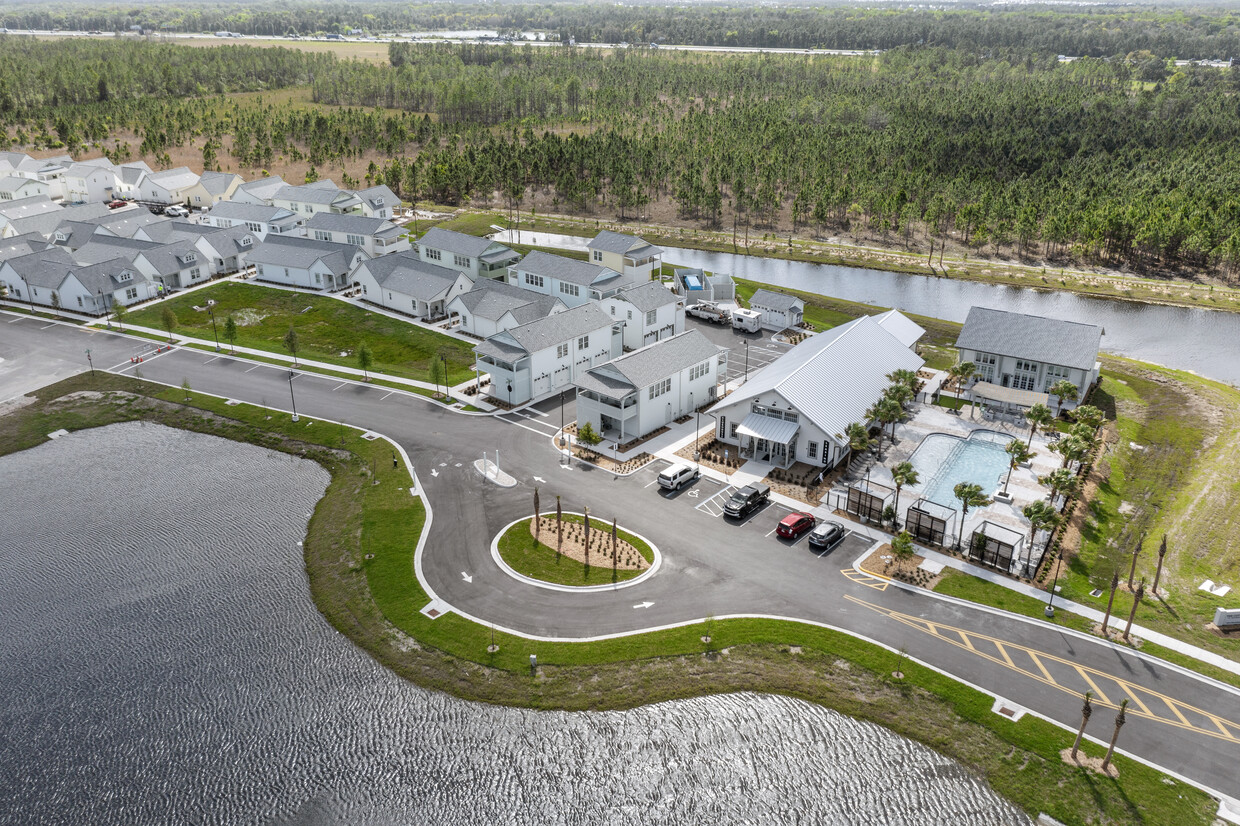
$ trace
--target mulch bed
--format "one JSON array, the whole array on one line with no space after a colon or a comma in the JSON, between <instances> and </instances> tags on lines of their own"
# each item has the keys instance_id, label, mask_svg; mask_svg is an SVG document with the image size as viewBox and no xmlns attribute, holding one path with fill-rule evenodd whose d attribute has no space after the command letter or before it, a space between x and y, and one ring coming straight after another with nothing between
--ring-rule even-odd
<instances>
[{"instance_id":1,"label":"mulch bed","mask_svg":"<svg viewBox=\"0 0 1240 826\"><path fill-rule=\"evenodd\" d=\"M563 522L563 540L559 550L562 554L581 563L598 567L608 567L612 560L613 548L610 523L592 520L589 543L590 554L586 554L584 524ZM644 570L651 564L629 543L617 536L615 544L616 566L617 570ZM554 550L557 544L556 520L554 516L544 516L540 518L541 526L540 542ZM534 523L532 518L529 523L530 534L534 536Z\"/></svg>"}]
</instances>

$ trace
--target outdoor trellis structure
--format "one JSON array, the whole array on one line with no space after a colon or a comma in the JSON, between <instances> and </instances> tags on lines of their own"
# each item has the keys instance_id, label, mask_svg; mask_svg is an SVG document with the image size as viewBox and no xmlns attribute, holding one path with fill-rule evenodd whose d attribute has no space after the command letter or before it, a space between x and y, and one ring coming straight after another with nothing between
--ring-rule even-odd
<instances>
[{"instance_id":1,"label":"outdoor trellis structure","mask_svg":"<svg viewBox=\"0 0 1240 826\"><path fill-rule=\"evenodd\" d=\"M849 486L845 508L846 512L855 515L864 520L881 522L884 509L893 498L895 493L894 489L868 480L864 480Z\"/></svg>"},{"instance_id":2,"label":"outdoor trellis structure","mask_svg":"<svg viewBox=\"0 0 1240 826\"><path fill-rule=\"evenodd\" d=\"M1015 562L1023 571L1024 565L1019 556L1024 544L1025 535L1021 532L985 520L972 532L969 544L968 557L971 562L1000 570L1011 574Z\"/></svg>"},{"instance_id":3,"label":"outdoor trellis structure","mask_svg":"<svg viewBox=\"0 0 1240 826\"><path fill-rule=\"evenodd\" d=\"M943 547L948 540L954 537L954 524L957 514L955 509L923 498L916 501L906 510L905 527L916 542Z\"/></svg>"}]
</instances>

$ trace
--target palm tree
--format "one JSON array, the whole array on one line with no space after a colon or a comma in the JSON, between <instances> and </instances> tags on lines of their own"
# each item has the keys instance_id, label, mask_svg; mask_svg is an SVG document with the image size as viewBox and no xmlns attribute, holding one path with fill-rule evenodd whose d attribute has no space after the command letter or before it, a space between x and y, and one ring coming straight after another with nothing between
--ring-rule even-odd
<instances>
[{"instance_id":1,"label":"palm tree","mask_svg":"<svg viewBox=\"0 0 1240 826\"><path fill-rule=\"evenodd\" d=\"M1120 730L1126 721L1126 708L1129 702L1126 698L1121 703L1115 721L1115 729L1102 765L1102 770L1104 774L1108 771L1109 765Z\"/></svg>"},{"instance_id":2,"label":"palm tree","mask_svg":"<svg viewBox=\"0 0 1240 826\"><path fill-rule=\"evenodd\" d=\"M1031 446L1032 439L1039 429L1046 430L1051 426L1054 420L1054 416L1048 407L1040 402L1031 406L1026 413L1026 418L1029 423L1031 428L1029 438L1027 444Z\"/></svg>"},{"instance_id":3,"label":"palm tree","mask_svg":"<svg viewBox=\"0 0 1240 826\"><path fill-rule=\"evenodd\" d=\"M1048 486L1050 490L1050 500L1052 504L1057 495L1062 494L1067 498L1074 496L1079 488L1079 479L1075 474L1064 468L1057 468L1049 474L1039 478L1039 483Z\"/></svg>"},{"instance_id":4,"label":"palm tree","mask_svg":"<svg viewBox=\"0 0 1240 826\"><path fill-rule=\"evenodd\" d=\"M1088 452L1090 446L1077 437L1071 435L1051 444L1050 449L1060 455L1063 460L1061 467L1067 468L1070 462L1082 460Z\"/></svg>"},{"instance_id":5,"label":"palm tree","mask_svg":"<svg viewBox=\"0 0 1240 826\"><path fill-rule=\"evenodd\" d=\"M904 411L902 407L895 399L884 397L877 402L872 409L872 417L881 423L878 445L880 458L882 453L882 437L886 424L892 424L892 441L894 441L894 425L902 419Z\"/></svg>"},{"instance_id":6,"label":"palm tree","mask_svg":"<svg viewBox=\"0 0 1240 826\"><path fill-rule=\"evenodd\" d=\"M867 450L871 447L872 441L869 436L868 429L861 423L854 422L848 425L845 429L845 438L847 439L850 450L855 453L861 453Z\"/></svg>"},{"instance_id":7,"label":"palm tree","mask_svg":"<svg viewBox=\"0 0 1240 826\"><path fill-rule=\"evenodd\" d=\"M962 482L955 485L953 490L954 496L961 502L961 516L957 548L961 547L963 540L963 530L969 509L975 507L983 507L992 503L984 494L981 486L973 483Z\"/></svg>"},{"instance_id":8,"label":"palm tree","mask_svg":"<svg viewBox=\"0 0 1240 826\"><path fill-rule=\"evenodd\" d=\"M957 390L957 398L959 399L960 395L963 391L965 386L977 373L976 365L972 362L962 362L949 368L948 373L949 377L955 381Z\"/></svg>"},{"instance_id":9,"label":"palm tree","mask_svg":"<svg viewBox=\"0 0 1240 826\"><path fill-rule=\"evenodd\" d=\"M903 407L913 400L914 396L914 392L906 385L899 382L888 387L883 393L883 397L893 399Z\"/></svg>"},{"instance_id":10,"label":"palm tree","mask_svg":"<svg viewBox=\"0 0 1240 826\"><path fill-rule=\"evenodd\" d=\"M1025 506L1022 511L1025 517L1030 520L1031 525L1030 544L1031 553L1038 530L1045 528L1053 529L1059 524L1061 517L1050 504L1042 500L1038 500Z\"/></svg>"},{"instance_id":11,"label":"palm tree","mask_svg":"<svg viewBox=\"0 0 1240 826\"><path fill-rule=\"evenodd\" d=\"M906 369L900 369L887 374L886 378L893 383L907 387L911 394L915 395L920 381L914 371Z\"/></svg>"},{"instance_id":12,"label":"palm tree","mask_svg":"<svg viewBox=\"0 0 1240 826\"><path fill-rule=\"evenodd\" d=\"M1103 412L1098 408L1092 405L1081 405L1073 410L1070 414L1075 421L1079 423L1087 424L1095 431L1101 426L1105 419Z\"/></svg>"},{"instance_id":13,"label":"palm tree","mask_svg":"<svg viewBox=\"0 0 1240 826\"><path fill-rule=\"evenodd\" d=\"M1079 390L1075 384L1065 379L1061 379L1050 386L1047 391L1049 395L1053 396L1056 400L1056 413L1062 412L1062 405L1065 400L1070 401L1076 401L1079 397Z\"/></svg>"},{"instance_id":14,"label":"palm tree","mask_svg":"<svg viewBox=\"0 0 1240 826\"><path fill-rule=\"evenodd\" d=\"M1015 467L1031 460L1035 455L1026 444L1019 441L1019 439L1013 439L1004 447L1005 451L1009 456L1009 470L1004 483L1003 493L1006 497L1010 479Z\"/></svg>"},{"instance_id":15,"label":"palm tree","mask_svg":"<svg viewBox=\"0 0 1240 826\"><path fill-rule=\"evenodd\" d=\"M1092 707L1091 703L1092 691L1086 691L1084 695L1084 700L1082 708L1082 719L1071 753L1071 759L1075 761L1080 743L1085 729L1092 713Z\"/></svg>"},{"instance_id":16,"label":"palm tree","mask_svg":"<svg viewBox=\"0 0 1240 826\"><path fill-rule=\"evenodd\" d=\"M896 492L895 505L897 524L892 527L898 529L899 509L899 500L903 486L915 486L919 481L919 475L911 462L905 461L897 464L891 468L892 476Z\"/></svg>"}]
</instances>

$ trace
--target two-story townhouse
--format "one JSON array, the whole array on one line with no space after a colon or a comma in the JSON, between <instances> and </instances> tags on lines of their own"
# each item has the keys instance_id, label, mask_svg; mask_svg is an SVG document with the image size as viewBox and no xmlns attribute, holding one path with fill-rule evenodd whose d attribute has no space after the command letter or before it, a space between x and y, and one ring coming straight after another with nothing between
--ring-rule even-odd
<instances>
[{"instance_id":1,"label":"two-story townhouse","mask_svg":"<svg viewBox=\"0 0 1240 826\"><path fill-rule=\"evenodd\" d=\"M98 159L104 162L90 161L74 163L67 168L65 179L66 201L71 203L104 202L113 200L117 184L117 174L115 168L105 159Z\"/></svg>"},{"instance_id":2,"label":"two-story townhouse","mask_svg":"<svg viewBox=\"0 0 1240 826\"><path fill-rule=\"evenodd\" d=\"M15 230L14 224L23 219L51 214L60 215L62 207L45 195L38 195L0 203L0 237L7 237L24 233Z\"/></svg>"},{"instance_id":3,"label":"two-story townhouse","mask_svg":"<svg viewBox=\"0 0 1240 826\"><path fill-rule=\"evenodd\" d=\"M133 267L166 290L174 290L183 289L204 282L211 277L210 262L192 241L179 241L173 243L160 245L139 252L133 259Z\"/></svg>"},{"instance_id":4,"label":"two-story townhouse","mask_svg":"<svg viewBox=\"0 0 1240 826\"><path fill-rule=\"evenodd\" d=\"M520 255L508 247L493 240L435 227L428 231L416 243L422 259L430 263L457 268L467 273L475 280L481 278L502 280L507 278L508 268L520 259Z\"/></svg>"},{"instance_id":5,"label":"two-story townhouse","mask_svg":"<svg viewBox=\"0 0 1240 826\"><path fill-rule=\"evenodd\" d=\"M153 171L144 161L134 161L121 164L116 167L116 182L113 194L117 197L125 199L132 199L140 197L138 188L143 177Z\"/></svg>"},{"instance_id":6,"label":"two-story townhouse","mask_svg":"<svg viewBox=\"0 0 1240 826\"><path fill-rule=\"evenodd\" d=\"M616 358L622 353L621 330L597 305L591 303L578 306L495 334L475 346L476 369L490 374L492 382L491 395L500 401L515 406L569 387L581 372Z\"/></svg>"},{"instance_id":7,"label":"two-story townhouse","mask_svg":"<svg viewBox=\"0 0 1240 826\"><path fill-rule=\"evenodd\" d=\"M255 268L257 280L314 290L333 291L344 289L352 284L352 271L369 257L362 248L352 245L317 241L310 238L270 235L250 252L248 260Z\"/></svg>"},{"instance_id":8,"label":"two-story townhouse","mask_svg":"<svg viewBox=\"0 0 1240 826\"><path fill-rule=\"evenodd\" d=\"M34 179L11 175L0 177L0 202L8 202L17 201L29 198L42 197L50 199L50 188L47 183Z\"/></svg>"},{"instance_id":9,"label":"two-story townhouse","mask_svg":"<svg viewBox=\"0 0 1240 826\"><path fill-rule=\"evenodd\" d=\"M139 199L158 204L189 204L190 191L198 185L201 176L185 166L172 169L147 173L140 178L137 188Z\"/></svg>"},{"instance_id":10,"label":"two-story townhouse","mask_svg":"<svg viewBox=\"0 0 1240 826\"><path fill-rule=\"evenodd\" d=\"M371 259L362 263L353 274L354 284L361 287L364 301L411 316L433 321L446 317L446 305L453 298L468 290L472 283L466 274L456 270L424 262L414 253L410 251Z\"/></svg>"},{"instance_id":11,"label":"two-story townhouse","mask_svg":"<svg viewBox=\"0 0 1240 826\"><path fill-rule=\"evenodd\" d=\"M524 288L557 297L570 308L592 302L597 302L616 294L621 290L642 282L628 278L611 268L534 250L509 268L508 282Z\"/></svg>"},{"instance_id":12,"label":"two-story townhouse","mask_svg":"<svg viewBox=\"0 0 1240 826\"><path fill-rule=\"evenodd\" d=\"M155 297L157 288L140 273L133 269L128 260L120 258L93 264L77 264L65 250L52 248L5 260L0 266L0 281L7 285L11 298L46 307L59 307L70 311L101 315L115 304L131 305Z\"/></svg>"},{"instance_id":13,"label":"two-story townhouse","mask_svg":"<svg viewBox=\"0 0 1240 826\"><path fill-rule=\"evenodd\" d=\"M0 206L0 237L9 237L35 233L50 239L58 226L64 221L92 221L111 214L106 205L102 203L90 203L76 206L60 207L54 204L52 209L45 209L41 204L35 209L10 212L8 206ZM12 202L15 207L20 202Z\"/></svg>"},{"instance_id":14,"label":"two-story townhouse","mask_svg":"<svg viewBox=\"0 0 1240 826\"><path fill-rule=\"evenodd\" d=\"M660 282L648 281L627 288L599 302L601 307L615 320L624 325L623 339L625 350L635 350L657 341L685 332L685 307L682 299L673 293Z\"/></svg>"},{"instance_id":15,"label":"two-story townhouse","mask_svg":"<svg viewBox=\"0 0 1240 826\"><path fill-rule=\"evenodd\" d=\"M277 234L301 235L301 228L305 222L305 217L283 208L266 205L234 201L223 201L212 207L204 223L221 228L242 226L262 240L270 233Z\"/></svg>"},{"instance_id":16,"label":"two-story townhouse","mask_svg":"<svg viewBox=\"0 0 1240 826\"><path fill-rule=\"evenodd\" d=\"M377 185L352 193L357 197L358 204L345 211L354 212L368 218L392 219L396 217L401 201L387 185Z\"/></svg>"},{"instance_id":17,"label":"two-story townhouse","mask_svg":"<svg viewBox=\"0 0 1240 826\"><path fill-rule=\"evenodd\" d=\"M213 205L230 199L244 180L238 174L206 170L202 174L196 184L188 188L185 192L188 204L195 209L206 209Z\"/></svg>"},{"instance_id":18,"label":"two-story townhouse","mask_svg":"<svg viewBox=\"0 0 1240 826\"><path fill-rule=\"evenodd\" d=\"M977 372L977 383L970 389L974 396L991 400L1005 406L1026 409L1036 403L1048 401L1046 395L1052 386L1064 379L1077 387L1078 400L1061 400L1062 409L1070 409L1083 399L1098 379L1100 367L1097 357L1103 332L1100 326L979 307L971 307L956 343L960 362L973 362Z\"/></svg>"},{"instance_id":19,"label":"two-story townhouse","mask_svg":"<svg viewBox=\"0 0 1240 826\"><path fill-rule=\"evenodd\" d=\"M714 406L710 412L717 420L717 439L733 447L737 457L786 469L797 461L832 469L848 455L850 448L845 432L850 422L869 424L868 411L890 385L887 375L897 370L918 370L925 362L893 331L897 325L881 324L876 316L866 316L809 337L760 370L750 374L748 381Z\"/></svg>"},{"instance_id":20,"label":"two-story townhouse","mask_svg":"<svg viewBox=\"0 0 1240 826\"><path fill-rule=\"evenodd\" d=\"M65 175L67 167L73 163L72 159L66 155L43 159L35 159L23 153L5 153L5 159L0 159L0 176L11 176L24 178L40 182L47 187L47 195L54 200L63 200L65 196Z\"/></svg>"},{"instance_id":21,"label":"two-story townhouse","mask_svg":"<svg viewBox=\"0 0 1240 826\"><path fill-rule=\"evenodd\" d=\"M305 223L305 235L317 240L351 244L362 247L372 257L410 251L411 247L405 229L385 219L352 214L318 213L311 216Z\"/></svg>"},{"instance_id":22,"label":"two-story townhouse","mask_svg":"<svg viewBox=\"0 0 1240 826\"><path fill-rule=\"evenodd\" d=\"M640 237L603 230L587 244L591 262L614 270L632 279L645 281L651 279L661 266L662 249L650 244Z\"/></svg>"},{"instance_id":23,"label":"two-story townhouse","mask_svg":"<svg viewBox=\"0 0 1240 826\"><path fill-rule=\"evenodd\" d=\"M502 281L488 278L479 278L473 282L472 288L450 300L446 308L449 315L456 317L459 323L458 331L477 338L487 338L501 331L537 320L568 308L558 298L531 291Z\"/></svg>"},{"instance_id":24,"label":"two-story townhouse","mask_svg":"<svg viewBox=\"0 0 1240 826\"><path fill-rule=\"evenodd\" d=\"M579 428L588 422L596 432L621 444L642 437L716 399L722 371L720 366L726 363L728 349L717 346L699 331L691 330L651 344L623 355L608 363L582 372L575 381L577 421Z\"/></svg>"},{"instance_id":25,"label":"two-story townhouse","mask_svg":"<svg viewBox=\"0 0 1240 826\"><path fill-rule=\"evenodd\" d=\"M271 200L271 205L309 216L319 213L343 213L358 205L358 200L353 193L340 189L332 180L321 180L305 185L286 185L275 192Z\"/></svg>"}]
</instances>

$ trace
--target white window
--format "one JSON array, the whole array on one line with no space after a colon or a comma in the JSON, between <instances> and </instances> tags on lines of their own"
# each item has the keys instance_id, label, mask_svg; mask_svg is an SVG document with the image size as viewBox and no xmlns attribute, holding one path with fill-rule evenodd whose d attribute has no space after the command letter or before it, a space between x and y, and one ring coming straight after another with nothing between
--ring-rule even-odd
<instances>
[{"instance_id":1,"label":"white window","mask_svg":"<svg viewBox=\"0 0 1240 826\"><path fill-rule=\"evenodd\" d=\"M252 240L250 236L245 236L240 239L240 246L247 247L251 245Z\"/></svg>"},{"instance_id":2,"label":"white window","mask_svg":"<svg viewBox=\"0 0 1240 826\"><path fill-rule=\"evenodd\" d=\"M818 449L818 443L813 441L809 441L807 445L807 458L816 458Z\"/></svg>"},{"instance_id":3,"label":"white window","mask_svg":"<svg viewBox=\"0 0 1240 826\"><path fill-rule=\"evenodd\" d=\"M559 287L560 292L564 294L576 297L580 295L580 289L578 285L566 283L567 282L560 282Z\"/></svg>"},{"instance_id":4,"label":"white window","mask_svg":"<svg viewBox=\"0 0 1240 826\"><path fill-rule=\"evenodd\" d=\"M562 359L567 357L569 353L569 347L568 343L564 343L557 346L557 358Z\"/></svg>"},{"instance_id":5,"label":"white window","mask_svg":"<svg viewBox=\"0 0 1240 826\"><path fill-rule=\"evenodd\" d=\"M190 280L197 280L200 276L200 268L196 267L190 270L189 275Z\"/></svg>"},{"instance_id":6,"label":"white window","mask_svg":"<svg viewBox=\"0 0 1240 826\"><path fill-rule=\"evenodd\" d=\"M707 361L700 364L693 366L690 371L690 381L693 381L706 375L710 372L710 362Z\"/></svg>"},{"instance_id":7,"label":"white window","mask_svg":"<svg viewBox=\"0 0 1240 826\"><path fill-rule=\"evenodd\" d=\"M615 316L616 312L616 308L614 304L613 304L609 306L611 316Z\"/></svg>"},{"instance_id":8,"label":"white window","mask_svg":"<svg viewBox=\"0 0 1240 826\"><path fill-rule=\"evenodd\" d=\"M316 240L329 242L333 239L331 233L323 230L314 230L314 236Z\"/></svg>"},{"instance_id":9,"label":"white window","mask_svg":"<svg viewBox=\"0 0 1240 826\"><path fill-rule=\"evenodd\" d=\"M387 209L381 209L376 212L377 217L386 218Z\"/></svg>"},{"instance_id":10,"label":"white window","mask_svg":"<svg viewBox=\"0 0 1240 826\"><path fill-rule=\"evenodd\" d=\"M287 279L290 275L289 270L286 266L283 270L284 277Z\"/></svg>"},{"instance_id":11,"label":"white window","mask_svg":"<svg viewBox=\"0 0 1240 826\"><path fill-rule=\"evenodd\" d=\"M646 313L645 322L646 326L650 326L655 324L657 320L657 310L651 310Z\"/></svg>"},{"instance_id":12,"label":"white window","mask_svg":"<svg viewBox=\"0 0 1240 826\"><path fill-rule=\"evenodd\" d=\"M586 350L589 346L589 335L579 337L577 343L577 347L579 351Z\"/></svg>"},{"instance_id":13,"label":"white window","mask_svg":"<svg viewBox=\"0 0 1240 826\"><path fill-rule=\"evenodd\" d=\"M468 316L465 314L460 314L460 322L462 326L467 325L468 323Z\"/></svg>"},{"instance_id":14,"label":"white window","mask_svg":"<svg viewBox=\"0 0 1240 826\"><path fill-rule=\"evenodd\" d=\"M192 262L196 261L196 254L192 253L187 253L184 257L187 262Z\"/></svg>"},{"instance_id":15,"label":"white window","mask_svg":"<svg viewBox=\"0 0 1240 826\"><path fill-rule=\"evenodd\" d=\"M262 224L255 222L246 222L246 227L251 231L256 232L260 232L262 229Z\"/></svg>"},{"instance_id":16,"label":"white window","mask_svg":"<svg viewBox=\"0 0 1240 826\"><path fill-rule=\"evenodd\" d=\"M321 274L317 272L313 275L315 275L315 281L316 285L321 283Z\"/></svg>"},{"instance_id":17,"label":"white window","mask_svg":"<svg viewBox=\"0 0 1240 826\"><path fill-rule=\"evenodd\" d=\"M718 438L725 438L727 431L727 420L725 416L721 416L719 421L718 430Z\"/></svg>"},{"instance_id":18,"label":"white window","mask_svg":"<svg viewBox=\"0 0 1240 826\"><path fill-rule=\"evenodd\" d=\"M117 276L117 280L121 282L126 282L132 280L132 274L128 271L123 271Z\"/></svg>"},{"instance_id":19,"label":"white window","mask_svg":"<svg viewBox=\"0 0 1240 826\"><path fill-rule=\"evenodd\" d=\"M525 284L536 287L542 287L544 284L544 280L543 276L533 274L528 272L524 274Z\"/></svg>"},{"instance_id":20,"label":"white window","mask_svg":"<svg viewBox=\"0 0 1240 826\"><path fill-rule=\"evenodd\" d=\"M736 439L738 434L738 423L732 423L730 427L730 438Z\"/></svg>"},{"instance_id":21,"label":"white window","mask_svg":"<svg viewBox=\"0 0 1240 826\"><path fill-rule=\"evenodd\" d=\"M83 300L81 296L79 296L81 295L77 296L77 303L79 307L83 307Z\"/></svg>"},{"instance_id":22,"label":"white window","mask_svg":"<svg viewBox=\"0 0 1240 826\"><path fill-rule=\"evenodd\" d=\"M126 290L125 296L127 300L132 300L136 299L138 295L138 291L136 287L131 287Z\"/></svg>"},{"instance_id":23,"label":"white window","mask_svg":"<svg viewBox=\"0 0 1240 826\"><path fill-rule=\"evenodd\" d=\"M442 260L442 253L440 250L427 248L426 253L427 257L432 260L438 261Z\"/></svg>"},{"instance_id":24,"label":"white window","mask_svg":"<svg viewBox=\"0 0 1240 826\"><path fill-rule=\"evenodd\" d=\"M632 322L633 316L632 310L628 310L627 313L627 320Z\"/></svg>"},{"instance_id":25,"label":"white window","mask_svg":"<svg viewBox=\"0 0 1240 826\"><path fill-rule=\"evenodd\" d=\"M592 260L596 262L601 262L603 259L603 255L601 251L595 250L592 253Z\"/></svg>"},{"instance_id":26,"label":"white window","mask_svg":"<svg viewBox=\"0 0 1240 826\"><path fill-rule=\"evenodd\" d=\"M262 264L256 264L256 272L257 276L262 277L264 274L264 268Z\"/></svg>"},{"instance_id":27,"label":"white window","mask_svg":"<svg viewBox=\"0 0 1240 826\"><path fill-rule=\"evenodd\" d=\"M458 255L454 255L454 264L459 267L470 267L470 258L467 256Z\"/></svg>"},{"instance_id":28,"label":"white window","mask_svg":"<svg viewBox=\"0 0 1240 826\"><path fill-rule=\"evenodd\" d=\"M364 237L359 235L347 234L346 239L347 243L358 246L363 246L365 242Z\"/></svg>"},{"instance_id":29,"label":"white window","mask_svg":"<svg viewBox=\"0 0 1240 826\"><path fill-rule=\"evenodd\" d=\"M649 387L649 399L654 399L670 391L671 382L670 378L661 381Z\"/></svg>"},{"instance_id":30,"label":"white window","mask_svg":"<svg viewBox=\"0 0 1240 826\"><path fill-rule=\"evenodd\" d=\"M996 357L992 354L984 354L978 353L974 361L978 375L981 380L988 382L994 382L995 374Z\"/></svg>"}]
</instances>

